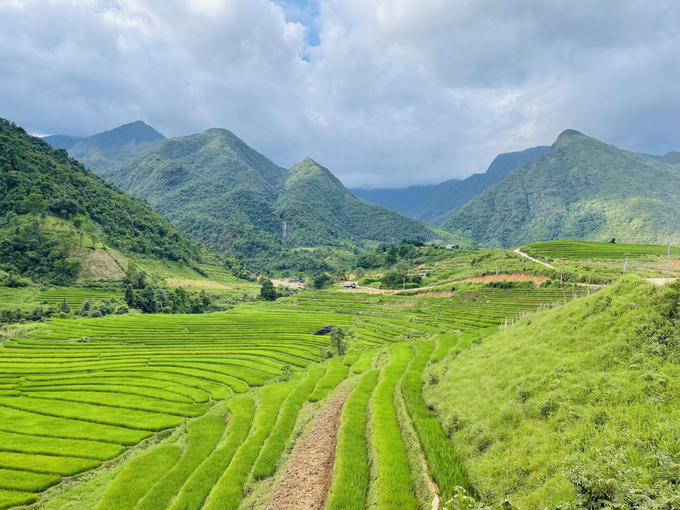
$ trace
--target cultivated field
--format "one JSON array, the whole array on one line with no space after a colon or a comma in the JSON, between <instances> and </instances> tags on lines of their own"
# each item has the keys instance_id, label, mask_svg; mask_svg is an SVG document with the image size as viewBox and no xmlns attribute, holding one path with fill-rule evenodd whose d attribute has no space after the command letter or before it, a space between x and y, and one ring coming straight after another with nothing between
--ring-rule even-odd
<instances>
[{"instance_id":1,"label":"cultivated field","mask_svg":"<svg viewBox=\"0 0 680 510\"><path fill-rule=\"evenodd\" d=\"M422 397L422 373L426 366L494 331L505 318L574 298L575 294L552 289L508 290L481 288L457 292L451 297L350 294L328 291L304 293L269 304L251 304L226 312L203 315L138 315L56 320L35 324L0 345L0 509L40 502L47 508L162 510L264 508L272 498L294 446L314 417L338 392L348 395L337 432L336 458L326 509L364 508L367 502L378 508L424 508L435 495L423 488L423 469L414 458L421 454L441 496L448 497L456 485L468 486L465 468ZM320 350L329 350L329 337L310 334L328 323L348 329L353 337L346 356L320 360ZM413 441L406 441L400 431L406 427L413 432ZM81 298L59 293L53 299Z\"/></svg>"}]
</instances>

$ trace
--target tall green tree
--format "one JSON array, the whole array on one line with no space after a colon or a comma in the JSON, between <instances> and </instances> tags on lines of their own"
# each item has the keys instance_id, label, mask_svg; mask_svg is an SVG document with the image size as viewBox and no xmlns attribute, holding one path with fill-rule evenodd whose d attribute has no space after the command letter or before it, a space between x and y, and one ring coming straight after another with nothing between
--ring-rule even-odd
<instances>
[{"instance_id":1,"label":"tall green tree","mask_svg":"<svg viewBox=\"0 0 680 510\"><path fill-rule=\"evenodd\" d=\"M260 297L265 300L270 301L276 300L278 296L271 280L268 278L263 277L261 280L261 284Z\"/></svg>"},{"instance_id":2,"label":"tall green tree","mask_svg":"<svg viewBox=\"0 0 680 510\"><path fill-rule=\"evenodd\" d=\"M23 201L22 203L24 210L32 215L32 216L35 221L36 216L47 208L47 202L44 198L42 194L36 193L30 193Z\"/></svg>"}]
</instances>

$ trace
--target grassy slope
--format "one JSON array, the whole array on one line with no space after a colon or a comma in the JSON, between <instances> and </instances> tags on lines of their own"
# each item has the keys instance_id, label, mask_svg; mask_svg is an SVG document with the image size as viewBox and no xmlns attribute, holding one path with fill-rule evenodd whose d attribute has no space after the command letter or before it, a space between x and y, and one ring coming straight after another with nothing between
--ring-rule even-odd
<instances>
[{"instance_id":1,"label":"grassy slope","mask_svg":"<svg viewBox=\"0 0 680 510\"><path fill-rule=\"evenodd\" d=\"M487 501L508 497L525 509L543 508L581 498L591 504L607 499L626 506L650 498L677 498L680 492L675 484L680 440L677 434L680 374L677 329L669 318L678 313L679 286L655 289L637 278L627 277L612 287L552 311L540 313L462 353L450 355L429 370L441 379L438 385L427 385L426 398L437 410L446 430L450 430L457 451L465 458L472 484Z\"/></svg>"},{"instance_id":2,"label":"grassy slope","mask_svg":"<svg viewBox=\"0 0 680 510\"><path fill-rule=\"evenodd\" d=\"M680 174L677 167L641 155L616 148L572 130L566 130L558 139L549 152L537 159L514 170L498 185L473 199L441 226L464 236L470 236L479 242L506 247L540 240L569 239L605 240L614 237L625 242L663 243L680 241L676 226L680 220L679 196Z\"/></svg>"}]
</instances>

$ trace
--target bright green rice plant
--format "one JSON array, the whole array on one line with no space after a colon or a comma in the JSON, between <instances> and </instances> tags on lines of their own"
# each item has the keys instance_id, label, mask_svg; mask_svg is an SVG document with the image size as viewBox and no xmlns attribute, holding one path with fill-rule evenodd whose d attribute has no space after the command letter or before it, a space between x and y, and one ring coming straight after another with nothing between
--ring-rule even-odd
<instances>
[{"instance_id":1,"label":"bright green rice plant","mask_svg":"<svg viewBox=\"0 0 680 510\"><path fill-rule=\"evenodd\" d=\"M152 510L168 508L174 496L178 493L182 486L200 464L208 458L223 435L225 428L225 419L220 416L206 416L188 423L186 428L187 436L187 447L181 459L152 489L136 506L136 510Z\"/></svg>"},{"instance_id":2,"label":"bright green rice plant","mask_svg":"<svg viewBox=\"0 0 680 510\"><path fill-rule=\"evenodd\" d=\"M64 456L106 460L116 457L124 451L124 447L120 445L95 441L54 438L5 432L0 432L0 450L9 452L38 454L52 456Z\"/></svg>"},{"instance_id":3,"label":"bright green rice plant","mask_svg":"<svg viewBox=\"0 0 680 510\"><path fill-rule=\"evenodd\" d=\"M461 457L454 450L452 442L448 439L442 430L439 422L434 414L426 405L423 399L422 378L422 373L434 349L433 343L429 341L417 341L416 345L418 353L411 363L402 380L402 391L408 412L419 439L428 464L431 475L438 486L442 497L446 501L452 497L456 486L461 486L469 492L471 489L466 470Z\"/></svg>"},{"instance_id":4,"label":"bright green rice plant","mask_svg":"<svg viewBox=\"0 0 680 510\"><path fill-rule=\"evenodd\" d=\"M52 474L33 473L31 472L0 469L0 489L33 492L40 492L60 482L60 477Z\"/></svg>"},{"instance_id":5,"label":"bright green rice plant","mask_svg":"<svg viewBox=\"0 0 680 510\"><path fill-rule=\"evenodd\" d=\"M128 465L120 472L113 482L97 507L97 510L132 510L138 502L151 488L155 480L160 478L175 464L179 461L181 453L179 447L172 445L161 445L132 459Z\"/></svg>"},{"instance_id":6,"label":"bright green rice plant","mask_svg":"<svg viewBox=\"0 0 680 510\"><path fill-rule=\"evenodd\" d=\"M3 510L17 506L25 505L29 505L37 500L37 495L29 492L15 491L0 489L0 510Z\"/></svg>"},{"instance_id":7,"label":"bright green rice plant","mask_svg":"<svg viewBox=\"0 0 680 510\"><path fill-rule=\"evenodd\" d=\"M299 412L317 383L324 374L324 368L311 368L306 377L290 394L282 405L278 419L258 458L253 470L253 478L258 479L265 478L274 474L277 462L293 429Z\"/></svg>"},{"instance_id":8,"label":"bright green rice plant","mask_svg":"<svg viewBox=\"0 0 680 510\"><path fill-rule=\"evenodd\" d=\"M274 384L263 387L259 394L258 410L255 422L255 429L235 455L231 463L214 488L204 506L202 510L237 510L241 502L244 485L259 454L276 421L281 405L292 388L292 384Z\"/></svg>"},{"instance_id":9,"label":"bright green rice plant","mask_svg":"<svg viewBox=\"0 0 680 510\"><path fill-rule=\"evenodd\" d=\"M350 368L342 363L343 359L338 357L327 360L327 372L319 381L309 398L309 402L316 402L322 400L332 392L335 388L339 384L346 379L349 369Z\"/></svg>"},{"instance_id":10,"label":"bright green rice plant","mask_svg":"<svg viewBox=\"0 0 680 510\"><path fill-rule=\"evenodd\" d=\"M345 403L342 416L342 423L339 431L333 479L325 509L330 510L365 510L370 473L368 463L367 443L366 432L368 403L375 388L379 371L374 370L366 373L362 378L359 384L352 392Z\"/></svg>"},{"instance_id":11,"label":"bright green rice plant","mask_svg":"<svg viewBox=\"0 0 680 510\"><path fill-rule=\"evenodd\" d=\"M133 445L138 443L143 439L150 436L151 432L123 428L71 419L48 416L22 410L0 406L0 430L7 432L64 439L88 439L120 445ZM106 455L110 454L108 450L104 450Z\"/></svg>"},{"instance_id":12,"label":"bright green rice plant","mask_svg":"<svg viewBox=\"0 0 680 510\"><path fill-rule=\"evenodd\" d=\"M183 422L184 418L178 416L135 410L107 407L100 405L50 400L52 399L0 397L0 405L44 415L49 416L66 418L142 430L157 431L177 426Z\"/></svg>"},{"instance_id":13,"label":"bright green rice plant","mask_svg":"<svg viewBox=\"0 0 680 510\"><path fill-rule=\"evenodd\" d=\"M365 372L371 368L371 362L376 351L371 349L368 350L364 350L358 360L353 364L351 369L353 374L360 374Z\"/></svg>"},{"instance_id":14,"label":"bright green rice plant","mask_svg":"<svg viewBox=\"0 0 680 510\"><path fill-rule=\"evenodd\" d=\"M0 452L0 468L24 470L38 473L51 474L55 474L63 476L71 476L80 472L99 466L100 461L92 459L87 459L67 457L39 455L9 452Z\"/></svg>"},{"instance_id":15,"label":"bright green rice plant","mask_svg":"<svg viewBox=\"0 0 680 510\"><path fill-rule=\"evenodd\" d=\"M351 366L358 360L362 353L362 351L357 349L352 349L347 352L344 357L343 362L344 365Z\"/></svg>"},{"instance_id":16,"label":"bright green rice plant","mask_svg":"<svg viewBox=\"0 0 680 510\"><path fill-rule=\"evenodd\" d=\"M229 401L228 408L231 418L226 433L226 441L220 446L203 462L196 469L184 485L170 508L172 510L197 510L201 508L206 498L215 484L226 470L239 447L243 444L250 431L254 415L254 400L249 397L236 397Z\"/></svg>"},{"instance_id":17,"label":"bright green rice plant","mask_svg":"<svg viewBox=\"0 0 680 510\"><path fill-rule=\"evenodd\" d=\"M419 508L411 478L409 462L406 450L402 440L394 402L394 395L397 383L404 373L413 356L411 343L398 343L391 346L392 358L388 364L383 368L380 381L375 390L372 399L372 418L373 438L377 455L379 489L378 494L378 506L379 510L388 509L415 510Z\"/></svg>"}]
</instances>

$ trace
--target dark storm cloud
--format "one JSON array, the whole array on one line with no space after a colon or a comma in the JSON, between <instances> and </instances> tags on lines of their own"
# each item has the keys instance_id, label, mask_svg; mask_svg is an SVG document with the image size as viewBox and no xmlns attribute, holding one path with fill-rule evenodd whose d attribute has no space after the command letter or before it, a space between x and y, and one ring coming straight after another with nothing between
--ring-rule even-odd
<instances>
[{"instance_id":1,"label":"dark storm cloud","mask_svg":"<svg viewBox=\"0 0 680 510\"><path fill-rule=\"evenodd\" d=\"M291 166L308 155L331 169L348 185L393 186L435 182L484 170L496 153L550 143L563 129L571 127L631 150L658 153L680 148L680 65L680 5L675 1L644 2L629 0L575 1L535 0L287 0L276 3L259 0L0 0L0 115L15 120L33 132L87 135L140 118L170 136L187 134L216 126L228 128L282 166Z\"/></svg>"}]
</instances>

